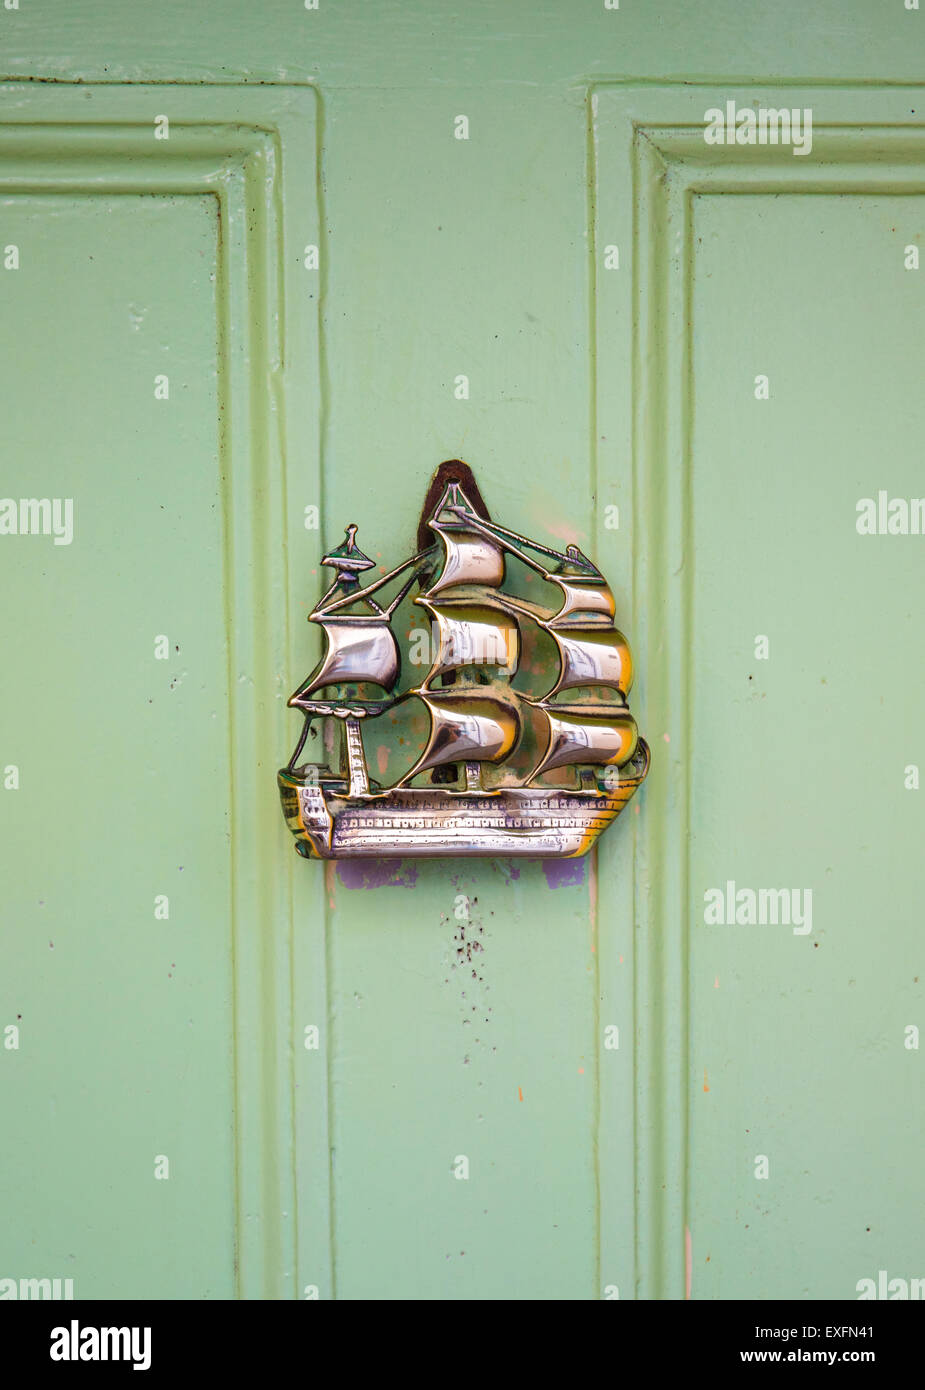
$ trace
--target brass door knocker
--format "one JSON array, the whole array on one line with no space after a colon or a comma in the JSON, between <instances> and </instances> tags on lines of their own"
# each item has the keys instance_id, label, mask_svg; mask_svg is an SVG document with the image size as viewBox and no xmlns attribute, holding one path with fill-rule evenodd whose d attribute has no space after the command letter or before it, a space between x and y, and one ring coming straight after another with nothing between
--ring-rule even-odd
<instances>
[{"instance_id":1,"label":"brass door knocker","mask_svg":"<svg viewBox=\"0 0 925 1390\"><path fill-rule=\"evenodd\" d=\"M304 717L303 729L288 766L277 774L284 813L302 856L322 859L364 856L578 856L584 854L624 807L648 772L649 751L626 704L634 672L628 643L614 625L614 597L603 575L574 544L559 552L492 523L469 467L455 459L437 469L422 514L417 551L394 569L362 587L360 576L376 566L357 544L357 526L347 526L344 541L322 558L335 573L332 584L308 617L325 633L325 652L317 668L288 700ZM377 721L389 722L407 701L416 701L429 718L429 731L413 763L387 786L369 772L363 734ZM434 639L428 668L417 682L401 683L402 656L392 620L417 585L413 604L428 614ZM340 731L340 770L321 763L299 763L313 721L333 719ZM518 677L528 640L535 651L543 640L559 661L555 680L541 693L531 692ZM547 607L521 593L537 577L558 590L558 606ZM521 568L527 582L512 583L514 568Z\"/></svg>"}]
</instances>

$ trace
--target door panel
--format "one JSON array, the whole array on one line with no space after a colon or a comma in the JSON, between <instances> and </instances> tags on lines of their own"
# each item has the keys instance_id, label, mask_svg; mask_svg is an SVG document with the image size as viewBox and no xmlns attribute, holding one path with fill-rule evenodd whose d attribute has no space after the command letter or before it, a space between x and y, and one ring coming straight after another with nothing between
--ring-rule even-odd
<instances>
[{"instance_id":1,"label":"door panel","mask_svg":"<svg viewBox=\"0 0 925 1390\"><path fill-rule=\"evenodd\" d=\"M909 1218L916 1156L925 1138L921 1086L905 1030L917 1017L917 904L925 886L916 795L904 786L906 766L917 760L917 694L925 673L914 602L920 536L858 535L856 503L886 487L893 498L922 494L917 442L925 422L916 361L925 323L919 280L904 269L903 247L921 238L925 197L845 194L695 199L694 321L693 548L697 558L693 624L692 910L713 886L799 888L800 923L691 924L691 1229L710 1233L695 1244L695 1272L700 1297L852 1297L859 1279L917 1269L921 1235ZM748 399L751 363L776 383L769 402ZM756 662L754 638L769 634L770 656Z\"/></svg>"},{"instance_id":2,"label":"door panel","mask_svg":"<svg viewBox=\"0 0 925 1390\"><path fill-rule=\"evenodd\" d=\"M316 497L318 401L304 387L317 379L318 276L304 273L304 245L320 241L314 206L313 99L306 92L188 92L77 86L7 90L0 139L3 233L9 267L1 277L8 490L28 532L0 536L4 584L3 637L10 658L3 690L3 836L16 853L6 892L0 987L4 1034L3 1115L18 1144L4 1148L5 1224L0 1263L5 1298L30 1279L70 1280L75 1298L293 1296L296 1197L292 1147L288 861L276 864L278 801L269 777L284 730L282 698L288 617L280 575L287 538L283 441L293 438L285 458ZM316 1185L327 1169L327 1141L316 1124L300 1170ZM283 154L304 180L284 199L280 187ZM155 116L167 107L169 138L157 140ZM72 531L45 526L45 498L51 522L73 515Z\"/></svg>"},{"instance_id":3,"label":"door panel","mask_svg":"<svg viewBox=\"0 0 925 1390\"><path fill-rule=\"evenodd\" d=\"M600 418L636 455L636 601L644 634L640 665L645 716L665 743L647 793L662 809L645 821L637 869L640 936L637 1033L638 1167L650 1185L640 1224L640 1291L708 1298L853 1298L881 1268L914 1279L918 1230L909 1220L924 1112L913 1039L919 978L914 921L921 885L919 798L912 788L922 656L914 639L918 536L859 534L864 498L916 498L922 407L915 385L924 314L919 278L905 267L922 234L925 155L909 92L694 89L600 90L597 100L598 244L635 236L635 282L599 276ZM703 112L726 103L813 109L813 161L784 148L709 146L703 140ZM635 435L629 440L616 412L626 401L627 371L634 387Z\"/></svg>"},{"instance_id":4,"label":"door panel","mask_svg":"<svg viewBox=\"0 0 925 1390\"><path fill-rule=\"evenodd\" d=\"M20 846L6 901L2 1015L20 1028L20 1045L0 1074L6 1125L19 1136L6 1181L21 1193L4 1226L4 1269L38 1277L73 1277L81 1295L111 1291L114 1267L124 1296L229 1296L233 1286L233 1192L232 1079L225 1056L232 1031L226 818L218 808L216 779L227 766L227 670L222 617L222 575L209 560L221 550L216 324L217 207L213 198L33 194L5 200L4 237L20 248L20 269L3 277L5 321L21 325L4 353L9 496L63 499L73 510L73 533L6 536L0 554L4 590L17 598L3 610L3 642L17 677L5 684L4 723L7 759L20 765L20 789L2 798L6 836ZM154 1179L158 1154L170 1162L169 1180ZM154 395L160 375L168 398Z\"/></svg>"}]
</instances>

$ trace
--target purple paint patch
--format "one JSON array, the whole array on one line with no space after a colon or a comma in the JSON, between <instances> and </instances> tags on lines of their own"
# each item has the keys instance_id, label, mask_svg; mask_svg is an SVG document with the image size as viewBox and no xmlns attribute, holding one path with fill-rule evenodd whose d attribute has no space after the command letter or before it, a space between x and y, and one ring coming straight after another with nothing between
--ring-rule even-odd
<instances>
[{"instance_id":1,"label":"purple paint patch","mask_svg":"<svg viewBox=\"0 0 925 1390\"><path fill-rule=\"evenodd\" d=\"M373 889L386 886L414 887L417 879L417 868L413 865L405 866L405 861L399 858L361 858L353 860L342 860L337 863L337 874L342 885L349 889Z\"/></svg>"},{"instance_id":2,"label":"purple paint patch","mask_svg":"<svg viewBox=\"0 0 925 1390\"><path fill-rule=\"evenodd\" d=\"M576 858L553 859L541 861L548 887L552 889L557 889L562 887L579 885L584 883L586 874L584 858Z\"/></svg>"}]
</instances>

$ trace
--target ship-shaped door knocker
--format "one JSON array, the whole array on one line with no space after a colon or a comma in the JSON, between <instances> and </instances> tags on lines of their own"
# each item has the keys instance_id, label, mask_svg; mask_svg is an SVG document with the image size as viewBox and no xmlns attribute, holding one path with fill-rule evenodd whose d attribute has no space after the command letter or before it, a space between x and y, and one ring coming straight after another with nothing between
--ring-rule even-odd
<instances>
[{"instance_id":1,"label":"ship-shaped door knocker","mask_svg":"<svg viewBox=\"0 0 925 1390\"><path fill-rule=\"evenodd\" d=\"M359 577L376 566L357 544L355 524L321 562L334 571L334 581L308 617L322 628L327 644L320 664L287 702L304 715L304 726L288 766L277 774L283 810L302 856L323 859L368 856L582 856L625 806L648 771L649 751L627 707L633 667L627 641L614 626L614 597L602 573L572 544L562 553L492 523L470 469L459 461L448 461L434 476L421 520L416 554L363 587ZM386 785L372 778L367 760L372 732L392 729L408 701L416 704L418 734L410 766ZM418 679L401 682L400 612L428 643L423 665L418 641ZM340 768L300 761L313 721L327 721L329 750L340 744ZM550 590L559 605L548 607L529 596L539 590L548 603ZM546 676L542 694L530 689L537 672Z\"/></svg>"}]
</instances>

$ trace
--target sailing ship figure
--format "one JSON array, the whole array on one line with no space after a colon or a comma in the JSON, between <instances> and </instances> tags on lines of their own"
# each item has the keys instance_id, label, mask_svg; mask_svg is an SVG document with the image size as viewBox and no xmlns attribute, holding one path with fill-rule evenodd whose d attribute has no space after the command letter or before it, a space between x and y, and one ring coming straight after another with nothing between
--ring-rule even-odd
<instances>
[{"instance_id":1,"label":"sailing ship figure","mask_svg":"<svg viewBox=\"0 0 925 1390\"><path fill-rule=\"evenodd\" d=\"M439 469L429 495L438 499L421 524L429 543L390 572L363 587L359 577L375 565L357 544L357 526L348 526L344 542L322 558L334 572L334 581L308 617L326 636L323 660L287 702L304 715L304 726L288 766L277 774L283 810L302 856L323 859L368 856L581 856L618 815L648 773L649 749L638 733L627 703L633 672L629 646L614 624L614 597L602 573L573 545L559 552L491 522L469 468L453 460ZM413 699L429 716L429 734L415 764L389 786L370 777L363 741L363 729ZM417 585L415 603L430 617L436 650L424 677L400 690L401 657L392 615ZM538 696L513 687L528 628L551 638L558 656L558 675L548 690ZM313 720L333 719L342 732L340 771L318 763L299 763ZM506 568L513 558L558 590L558 606L548 608L504 590ZM387 603L382 594L394 584L398 589Z\"/></svg>"}]
</instances>

